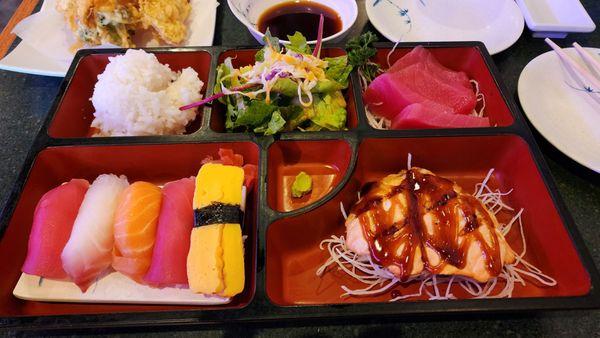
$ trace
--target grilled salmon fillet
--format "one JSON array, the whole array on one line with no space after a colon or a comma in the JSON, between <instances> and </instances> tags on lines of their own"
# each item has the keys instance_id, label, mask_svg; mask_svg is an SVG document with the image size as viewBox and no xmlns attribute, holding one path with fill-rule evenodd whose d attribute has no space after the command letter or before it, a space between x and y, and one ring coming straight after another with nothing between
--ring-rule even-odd
<instances>
[{"instance_id":1,"label":"grilled salmon fillet","mask_svg":"<svg viewBox=\"0 0 600 338\"><path fill-rule=\"evenodd\" d=\"M373 262L381 265L403 281L427 272L433 274L466 276L481 282L485 282L499 275L504 265L515 262L515 254L500 231L498 220L478 199L462 190L455 182L439 176L425 169L415 167L387 176L379 181L369 185L361 198L352 208L346 222L346 242L349 249L360 255L370 255Z\"/></svg>"}]
</instances>

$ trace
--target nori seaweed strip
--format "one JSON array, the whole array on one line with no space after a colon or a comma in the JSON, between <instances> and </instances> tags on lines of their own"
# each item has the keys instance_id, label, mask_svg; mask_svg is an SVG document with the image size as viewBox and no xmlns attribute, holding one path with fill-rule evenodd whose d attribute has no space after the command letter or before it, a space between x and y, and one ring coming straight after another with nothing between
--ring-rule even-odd
<instances>
[{"instance_id":1,"label":"nori seaweed strip","mask_svg":"<svg viewBox=\"0 0 600 338\"><path fill-rule=\"evenodd\" d=\"M238 205L234 205L217 202L213 202L213 203L200 209L194 210L194 214L195 218L194 227L198 227L213 224L225 224L229 223L242 225L243 219L243 213Z\"/></svg>"}]
</instances>

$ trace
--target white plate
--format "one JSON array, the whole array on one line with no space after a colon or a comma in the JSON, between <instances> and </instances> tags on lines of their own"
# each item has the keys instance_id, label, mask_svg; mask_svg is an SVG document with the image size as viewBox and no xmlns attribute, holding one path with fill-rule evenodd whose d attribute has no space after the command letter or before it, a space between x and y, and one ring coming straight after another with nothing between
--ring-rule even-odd
<instances>
[{"instance_id":1,"label":"white plate","mask_svg":"<svg viewBox=\"0 0 600 338\"><path fill-rule=\"evenodd\" d=\"M528 27L533 31L554 32L590 32L594 31L596 27L593 21L579 0L515 0L522 10Z\"/></svg>"},{"instance_id":2,"label":"white plate","mask_svg":"<svg viewBox=\"0 0 600 338\"><path fill-rule=\"evenodd\" d=\"M232 299L215 296L208 296L193 293L190 289L168 288L158 289L138 284L116 271L99 280L84 293L72 282L43 279L41 283L39 277L23 273L13 291L15 297L25 300L55 302L103 303L154 304L204 305L220 305L229 303Z\"/></svg>"},{"instance_id":3,"label":"white plate","mask_svg":"<svg viewBox=\"0 0 600 338\"><path fill-rule=\"evenodd\" d=\"M600 173L600 93L596 94L588 93L569 73L564 70L560 60L555 52L551 51L537 57L528 64L521 73L518 84L518 93L520 102L527 117L538 131L553 145L562 152L579 163L595 171ZM573 48L563 50L580 63L584 63ZM600 49L588 48L600 61ZM593 99L592 95L597 95L597 99Z\"/></svg>"},{"instance_id":4,"label":"white plate","mask_svg":"<svg viewBox=\"0 0 600 338\"><path fill-rule=\"evenodd\" d=\"M519 8L513 0L365 0L367 16L375 28L390 41L413 42L438 41L483 41L491 54L496 54L508 48L518 40L523 31L524 25L524 20Z\"/></svg>"},{"instance_id":5,"label":"white plate","mask_svg":"<svg viewBox=\"0 0 600 338\"><path fill-rule=\"evenodd\" d=\"M0 69L17 72L40 75L64 77L70 65L72 59L68 60L53 59L37 50L28 44L21 41L10 53L0 60ZM201 12L204 19L199 22L193 22L195 28L193 37L194 41L194 46L211 46L213 42L215 27L217 7L214 0L198 0L192 3L192 11L199 10L196 6L201 7ZM42 6L39 12L53 10L54 0L46 0ZM45 37L56 33L64 27L57 27L57 30L53 32L45 32Z\"/></svg>"}]
</instances>

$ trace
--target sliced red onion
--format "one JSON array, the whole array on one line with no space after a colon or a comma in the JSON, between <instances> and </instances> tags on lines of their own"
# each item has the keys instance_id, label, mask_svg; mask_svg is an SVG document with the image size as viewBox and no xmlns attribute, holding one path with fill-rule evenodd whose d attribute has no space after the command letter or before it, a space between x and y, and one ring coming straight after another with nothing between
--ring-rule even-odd
<instances>
[{"instance_id":1,"label":"sliced red onion","mask_svg":"<svg viewBox=\"0 0 600 338\"><path fill-rule=\"evenodd\" d=\"M320 56L321 47L322 43L323 35L324 17L322 13L320 16L318 31L317 40L315 48L312 55L319 58Z\"/></svg>"},{"instance_id":2,"label":"sliced red onion","mask_svg":"<svg viewBox=\"0 0 600 338\"><path fill-rule=\"evenodd\" d=\"M225 93L221 92L220 92L202 100L191 104L180 107L179 108L180 111L188 110L189 109L207 104L226 95ZM260 84L253 83L249 83L244 85L232 88L231 91L240 91L244 90L260 85Z\"/></svg>"}]
</instances>

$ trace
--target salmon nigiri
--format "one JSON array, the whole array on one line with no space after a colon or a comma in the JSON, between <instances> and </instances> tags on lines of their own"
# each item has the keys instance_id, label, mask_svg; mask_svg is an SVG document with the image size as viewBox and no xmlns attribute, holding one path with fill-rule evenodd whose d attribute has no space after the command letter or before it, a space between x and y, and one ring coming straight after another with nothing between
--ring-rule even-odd
<instances>
[{"instance_id":1,"label":"salmon nigiri","mask_svg":"<svg viewBox=\"0 0 600 338\"><path fill-rule=\"evenodd\" d=\"M89 181L82 179L74 179L49 191L42 196L35 209L33 223L29 239L27 257L21 271L25 273L42 277L56 279L65 279L67 275L62 266L60 255L69 238L79 209L89 185Z\"/></svg>"},{"instance_id":2,"label":"salmon nigiri","mask_svg":"<svg viewBox=\"0 0 600 338\"><path fill-rule=\"evenodd\" d=\"M156 230L160 209L162 196L160 188L153 184L139 181L132 184L121 194L115 216L114 229L114 244L112 265L114 269L129 277L137 282L141 282L150 265L155 241Z\"/></svg>"},{"instance_id":3,"label":"salmon nigiri","mask_svg":"<svg viewBox=\"0 0 600 338\"><path fill-rule=\"evenodd\" d=\"M192 202L194 191L194 177L166 183L162 190L162 199L160 215L158 220L156 240L152 255L151 265L143 280L147 283L156 287L175 286L187 286L188 282L187 275L186 262L190 244L190 237L194 222Z\"/></svg>"},{"instance_id":4,"label":"salmon nigiri","mask_svg":"<svg viewBox=\"0 0 600 338\"><path fill-rule=\"evenodd\" d=\"M113 247L113 221L119 195L128 185L127 177L123 176L119 177L111 174L105 174L99 176L92 184L86 193L74 223L70 237L61 254L62 266L72 281L78 285L83 292L111 265L111 254Z\"/></svg>"}]
</instances>

